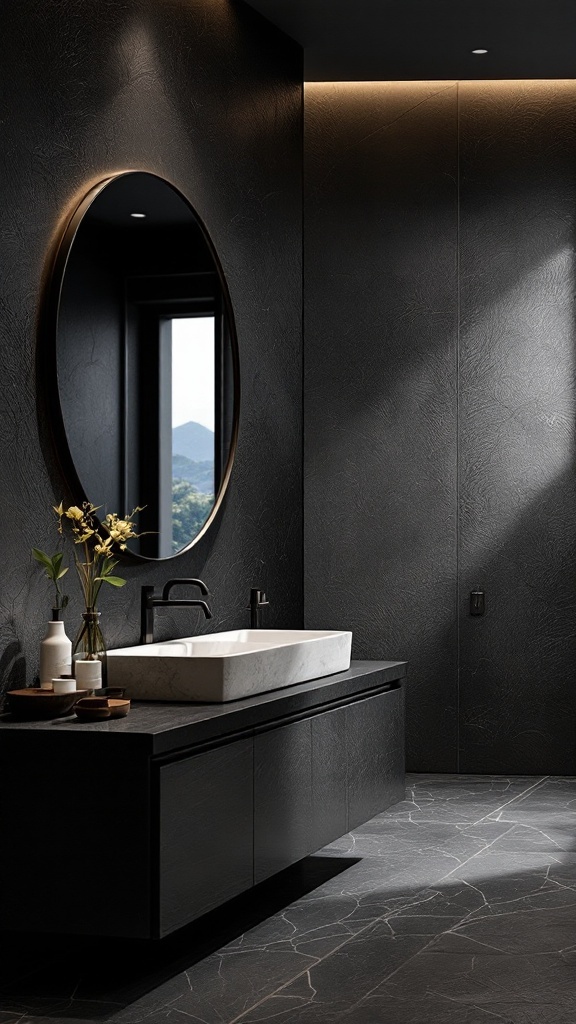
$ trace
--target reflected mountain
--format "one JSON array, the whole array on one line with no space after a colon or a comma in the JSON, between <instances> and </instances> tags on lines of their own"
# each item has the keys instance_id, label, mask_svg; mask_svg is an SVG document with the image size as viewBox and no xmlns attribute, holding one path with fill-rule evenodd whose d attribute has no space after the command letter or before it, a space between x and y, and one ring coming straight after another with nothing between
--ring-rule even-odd
<instances>
[{"instance_id":1,"label":"reflected mountain","mask_svg":"<svg viewBox=\"0 0 576 1024\"><path fill-rule=\"evenodd\" d=\"M172 429L172 445L173 455L181 456L193 462L214 462L214 432L193 420Z\"/></svg>"},{"instance_id":2,"label":"reflected mountain","mask_svg":"<svg viewBox=\"0 0 576 1024\"><path fill-rule=\"evenodd\" d=\"M192 460L182 455L174 454L172 462L174 480L183 480L193 485L196 490L203 493L213 493L214 489L214 460L198 462Z\"/></svg>"},{"instance_id":3,"label":"reflected mountain","mask_svg":"<svg viewBox=\"0 0 576 1024\"><path fill-rule=\"evenodd\" d=\"M214 503L214 432L193 420L172 429L173 519L173 534L172 547L174 554L187 544L189 539L197 534L211 511Z\"/></svg>"}]
</instances>

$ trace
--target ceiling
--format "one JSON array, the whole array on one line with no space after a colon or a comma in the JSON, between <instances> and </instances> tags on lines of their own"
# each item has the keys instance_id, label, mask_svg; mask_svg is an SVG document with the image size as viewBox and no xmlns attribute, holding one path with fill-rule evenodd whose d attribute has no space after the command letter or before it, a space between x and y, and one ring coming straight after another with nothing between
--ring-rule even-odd
<instances>
[{"instance_id":1,"label":"ceiling","mask_svg":"<svg viewBox=\"0 0 576 1024\"><path fill-rule=\"evenodd\" d=\"M87 212L92 223L101 223L127 228L135 233L151 227L189 226L196 223L193 211L187 201L168 183L163 179L147 172L133 171L115 176L96 197ZM132 219L134 213L144 214L142 218Z\"/></svg>"},{"instance_id":2,"label":"ceiling","mask_svg":"<svg viewBox=\"0 0 576 1024\"><path fill-rule=\"evenodd\" d=\"M576 78L576 0L248 0L250 5L304 46L305 81L346 81L472 79ZM487 55L478 56L471 53L474 48L487 48Z\"/></svg>"}]
</instances>

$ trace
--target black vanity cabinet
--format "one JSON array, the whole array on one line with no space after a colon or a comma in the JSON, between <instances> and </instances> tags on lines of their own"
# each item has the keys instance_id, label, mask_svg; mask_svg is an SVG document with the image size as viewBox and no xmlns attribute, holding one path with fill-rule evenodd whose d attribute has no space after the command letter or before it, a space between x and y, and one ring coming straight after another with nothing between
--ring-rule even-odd
<instances>
[{"instance_id":1,"label":"black vanity cabinet","mask_svg":"<svg viewBox=\"0 0 576 1024\"><path fill-rule=\"evenodd\" d=\"M380 694L361 698L334 710L322 710L305 720L257 733L254 738L254 882L258 883L322 847L404 797L404 694L401 686L394 686Z\"/></svg>"},{"instance_id":2,"label":"black vanity cabinet","mask_svg":"<svg viewBox=\"0 0 576 1024\"><path fill-rule=\"evenodd\" d=\"M159 932L165 935L251 887L253 883L253 745L251 739L244 738L163 766L159 770Z\"/></svg>"},{"instance_id":3,"label":"black vanity cabinet","mask_svg":"<svg viewBox=\"0 0 576 1024\"><path fill-rule=\"evenodd\" d=\"M404 679L407 665L401 662L354 662L348 672L240 701L216 705L135 704L126 720L83 724L73 717L50 722L14 722L4 715L0 721L0 821L4 839L0 847L2 929L135 938L161 938L317 850L404 796Z\"/></svg>"},{"instance_id":4,"label":"black vanity cabinet","mask_svg":"<svg viewBox=\"0 0 576 1024\"><path fill-rule=\"evenodd\" d=\"M311 719L302 721L272 729L254 737L254 880L256 884L303 858L319 847L313 843Z\"/></svg>"},{"instance_id":5,"label":"black vanity cabinet","mask_svg":"<svg viewBox=\"0 0 576 1024\"><path fill-rule=\"evenodd\" d=\"M404 749L399 747L396 739L400 732L404 733L404 710L400 691L395 691L372 696L363 701L354 703L347 709L346 738L348 753L348 811L347 830L355 828L398 800L398 778L404 776Z\"/></svg>"}]
</instances>

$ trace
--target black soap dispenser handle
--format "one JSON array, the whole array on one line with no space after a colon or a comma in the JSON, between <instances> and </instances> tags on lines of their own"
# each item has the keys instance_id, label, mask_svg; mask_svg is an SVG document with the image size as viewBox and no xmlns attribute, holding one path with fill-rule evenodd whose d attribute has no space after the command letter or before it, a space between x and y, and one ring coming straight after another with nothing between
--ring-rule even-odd
<instances>
[{"instance_id":1,"label":"black soap dispenser handle","mask_svg":"<svg viewBox=\"0 0 576 1024\"><path fill-rule=\"evenodd\" d=\"M250 602L249 607L251 614L251 628L256 629L260 628L260 610L269 605L265 592L257 588L251 588L250 595Z\"/></svg>"}]
</instances>

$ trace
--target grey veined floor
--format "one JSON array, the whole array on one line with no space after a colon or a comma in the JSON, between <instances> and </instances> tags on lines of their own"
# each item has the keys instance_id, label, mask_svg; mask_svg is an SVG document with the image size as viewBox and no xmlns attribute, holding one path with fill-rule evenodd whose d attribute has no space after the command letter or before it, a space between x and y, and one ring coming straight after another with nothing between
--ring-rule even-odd
<instances>
[{"instance_id":1,"label":"grey veined floor","mask_svg":"<svg viewBox=\"0 0 576 1024\"><path fill-rule=\"evenodd\" d=\"M33 950L14 945L5 963L0 986L0 1023L67 1020L157 1024L257 1024L312 1024L339 1021L365 1024L576 1024L576 778L503 778L419 775L408 777L408 799L254 892L167 941L160 950L119 944L51 945Z\"/></svg>"}]
</instances>

